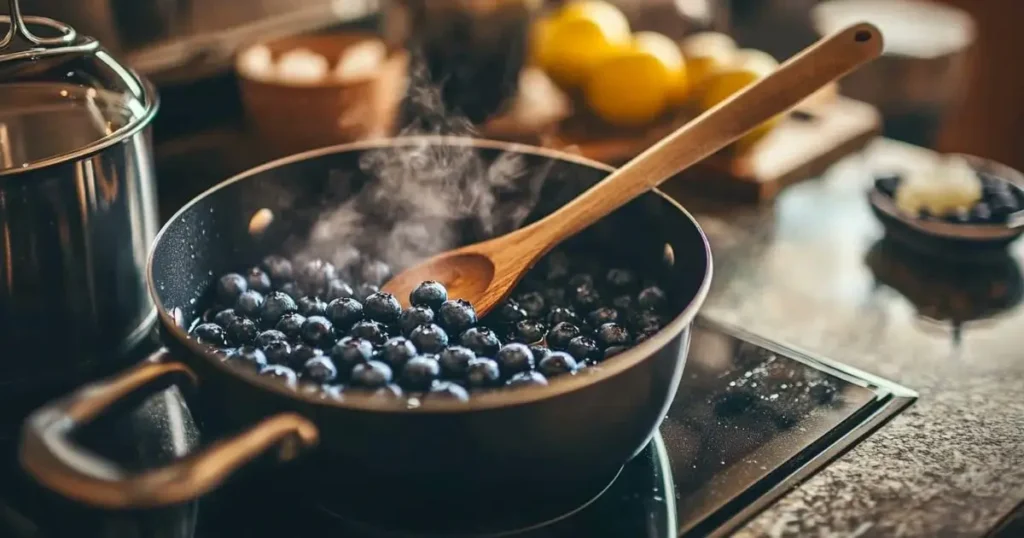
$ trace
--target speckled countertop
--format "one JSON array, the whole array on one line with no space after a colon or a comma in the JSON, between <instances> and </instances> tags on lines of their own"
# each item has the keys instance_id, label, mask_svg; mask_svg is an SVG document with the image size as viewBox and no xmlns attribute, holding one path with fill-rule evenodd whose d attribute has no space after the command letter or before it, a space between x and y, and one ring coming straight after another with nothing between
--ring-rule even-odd
<instances>
[{"instance_id":1,"label":"speckled countertop","mask_svg":"<svg viewBox=\"0 0 1024 538\"><path fill-rule=\"evenodd\" d=\"M703 315L838 360L919 391L917 403L738 531L738 537L982 536L1024 498L1024 308L1018 305L1022 287L1019 262L1024 256L1024 241L1013 246L1013 256L982 269L964 269L925 260L879 239L884 235L863 197L873 171L905 167L932 155L920 149L880 139L861 153L838 163L821 178L788 188L774 203L759 207L723 208L686 194L671 183L667 190L695 212L712 241L715 265L713 290Z\"/></svg>"}]
</instances>

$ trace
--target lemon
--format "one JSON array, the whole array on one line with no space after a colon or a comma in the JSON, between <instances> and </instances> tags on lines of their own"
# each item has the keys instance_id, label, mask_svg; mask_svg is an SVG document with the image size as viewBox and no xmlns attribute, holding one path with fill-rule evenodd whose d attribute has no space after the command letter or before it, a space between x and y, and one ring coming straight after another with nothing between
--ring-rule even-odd
<instances>
[{"instance_id":1,"label":"lemon","mask_svg":"<svg viewBox=\"0 0 1024 538\"><path fill-rule=\"evenodd\" d=\"M699 96L706 81L716 73L732 65L734 56L737 50L735 42L727 35L715 32L701 32L683 39L680 44L680 48L684 57L688 79L691 90L690 95L695 98Z\"/></svg>"},{"instance_id":2,"label":"lemon","mask_svg":"<svg viewBox=\"0 0 1024 538\"><path fill-rule=\"evenodd\" d=\"M705 111L715 106L741 90L772 72L779 65L771 56L759 51L746 50L737 52L735 65L714 75L706 82L699 100L700 110ZM742 137L736 144L741 148L747 148L767 135L781 120L782 115L778 115L763 123Z\"/></svg>"},{"instance_id":3,"label":"lemon","mask_svg":"<svg viewBox=\"0 0 1024 538\"><path fill-rule=\"evenodd\" d=\"M632 48L635 50L648 53L655 57L662 65L669 80L669 92L667 97L669 105L678 105L683 103L688 95L689 85L686 68L681 51L676 43L665 35L654 32L638 32L634 34Z\"/></svg>"},{"instance_id":4,"label":"lemon","mask_svg":"<svg viewBox=\"0 0 1024 538\"><path fill-rule=\"evenodd\" d=\"M585 101L595 115L611 125L622 127L632 127L641 126L654 120L665 111L671 89L671 81L662 61L651 53L630 49L600 63L587 81L584 90Z\"/></svg>"},{"instance_id":5,"label":"lemon","mask_svg":"<svg viewBox=\"0 0 1024 538\"><path fill-rule=\"evenodd\" d=\"M584 0L569 3L548 21L548 26L543 32L543 42L540 46L539 58L544 62L540 65L558 85L566 89L578 87L584 82L595 65L628 46L631 36L627 19L616 7L605 2L594 0Z\"/></svg>"}]
</instances>

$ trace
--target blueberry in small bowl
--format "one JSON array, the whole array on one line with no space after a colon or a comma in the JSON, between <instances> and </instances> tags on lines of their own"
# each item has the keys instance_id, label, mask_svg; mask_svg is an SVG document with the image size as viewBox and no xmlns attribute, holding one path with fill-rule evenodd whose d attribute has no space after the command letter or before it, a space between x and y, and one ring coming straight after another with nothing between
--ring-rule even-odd
<instances>
[{"instance_id":1,"label":"blueberry in small bowl","mask_svg":"<svg viewBox=\"0 0 1024 538\"><path fill-rule=\"evenodd\" d=\"M1016 170L989 160L967 155L954 154L945 156L930 166L900 173L886 173L877 175L868 195L870 206L885 228L887 235L909 247L924 253L964 259L975 253L1004 248L1024 233L1024 176Z\"/></svg>"}]
</instances>

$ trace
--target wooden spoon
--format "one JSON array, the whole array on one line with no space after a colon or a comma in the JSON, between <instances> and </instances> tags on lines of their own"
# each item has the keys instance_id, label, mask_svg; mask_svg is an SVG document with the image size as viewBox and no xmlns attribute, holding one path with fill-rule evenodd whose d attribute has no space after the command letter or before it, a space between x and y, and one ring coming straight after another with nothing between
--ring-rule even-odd
<instances>
[{"instance_id":1,"label":"wooden spoon","mask_svg":"<svg viewBox=\"0 0 1024 538\"><path fill-rule=\"evenodd\" d=\"M508 234L439 254L403 271L382 287L408 306L410 292L423 281L434 280L445 284L450 297L469 300L480 315L486 314L504 299L526 272L544 255L565 239L577 233L683 170L718 151L767 120L790 109L825 85L879 56L883 45L882 35L875 26L863 22L824 38L781 65L776 71L709 110L664 138L567 204L539 221Z\"/></svg>"}]
</instances>

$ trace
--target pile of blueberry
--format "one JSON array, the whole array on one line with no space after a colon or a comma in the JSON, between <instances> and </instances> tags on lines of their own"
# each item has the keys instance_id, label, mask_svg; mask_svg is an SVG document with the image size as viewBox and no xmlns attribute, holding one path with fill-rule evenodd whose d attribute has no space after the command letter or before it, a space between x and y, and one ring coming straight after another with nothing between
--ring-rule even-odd
<instances>
[{"instance_id":1,"label":"pile of blueberry","mask_svg":"<svg viewBox=\"0 0 1024 538\"><path fill-rule=\"evenodd\" d=\"M1002 224L1007 222L1009 215L1024 208L1024 191L1004 179L981 171L976 172L982 184L982 199L972 207L970 211L965 213L954 213L940 217L929 214L925 209L917 217L925 220L940 219L950 223L969 224ZM894 198L902 177L897 174L885 174L875 178L874 187L878 192L890 198Z\"/></svg>"},{"instance_id":2,"label":"pile of blueberry","mask_svg":"<svg viewBox=\"0 0 1024 538\"><path fill-rule=\"evenodd\" d=\"M450 299L444 285L433 281L422 282L410 295L410 308L403 310L397 298L378 289L391 275L390 267L379 261L367 261L344 271L320 259L297 264L281 256L267 256L259 266L221 276L217 281L212 305L189 331L196 341L212 347L225 362L280 381L293 388L340 399L343 390L361 389L389 398L412 393L427 399L467 400L471 392L505 386L545 385L551 377L574 375L581 369L600 362L648 338L663 326L668 303L666 294L659 286L641 280L634 271L618 268L604 270L593 260L571 260L565 252L557 251L547 256L494 312L480 321L472 304L460 299Z\"/></svg>"}]
</instances>

